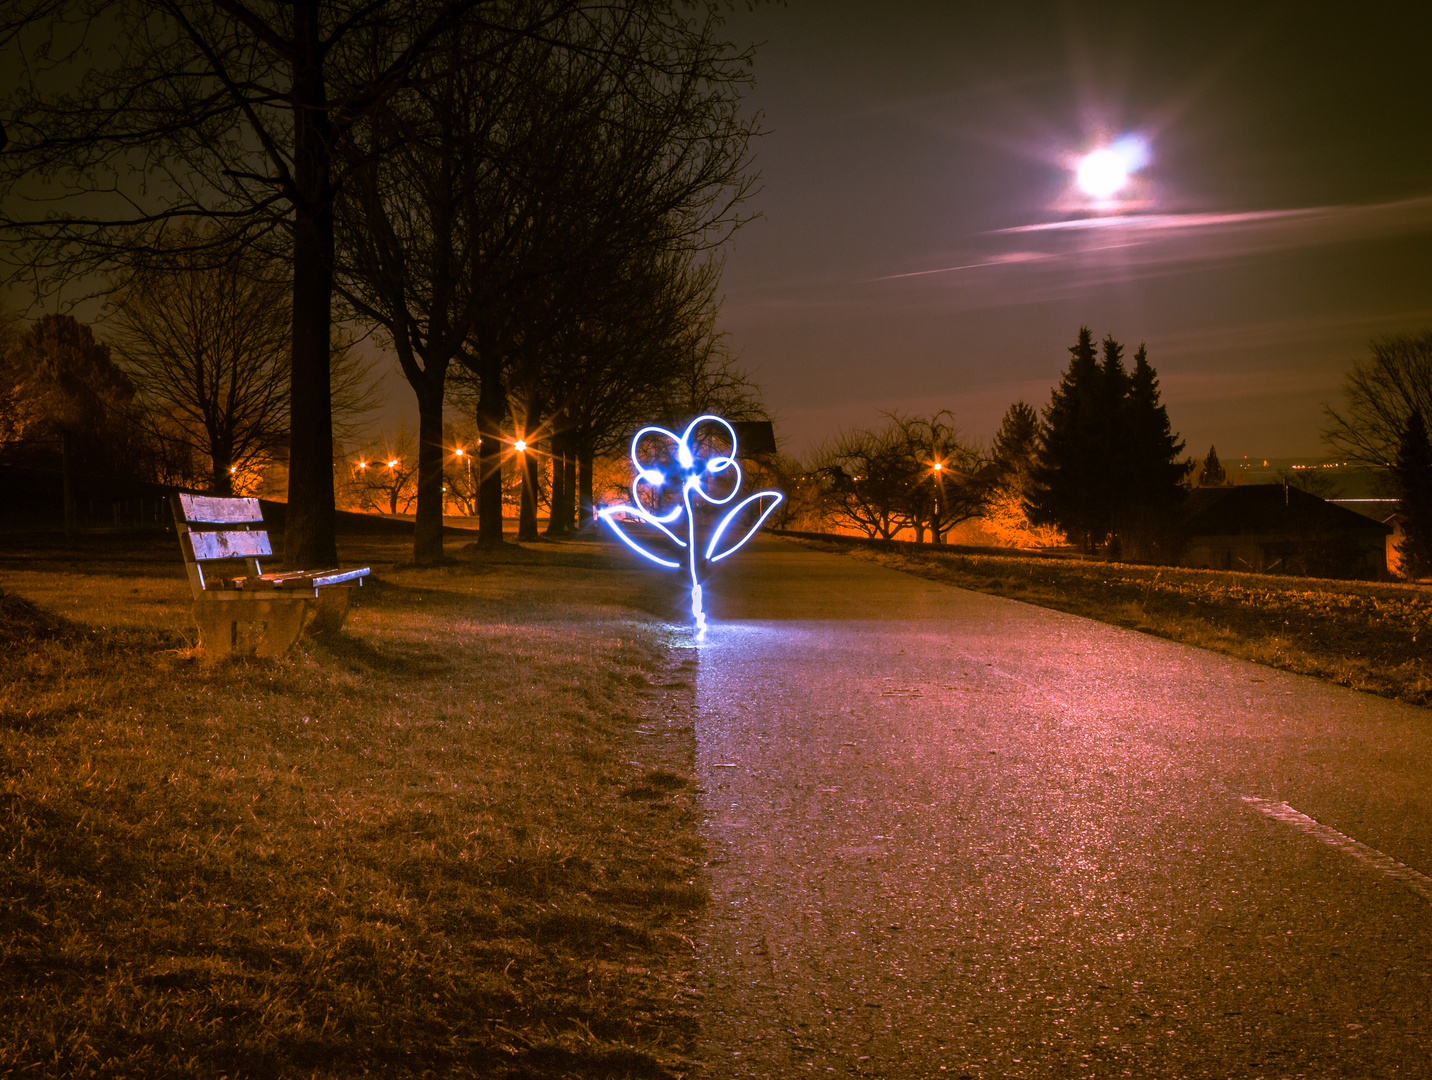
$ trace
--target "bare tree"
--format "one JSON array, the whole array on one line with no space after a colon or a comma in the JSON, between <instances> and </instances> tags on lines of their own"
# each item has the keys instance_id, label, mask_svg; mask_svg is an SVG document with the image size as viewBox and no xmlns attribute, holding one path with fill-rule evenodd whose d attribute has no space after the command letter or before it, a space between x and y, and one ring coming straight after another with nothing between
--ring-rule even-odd
<instances>
[{"instance_id":1,"label":"bare tree","mask_svg":"<svg viewBox=\"0 0 1432 1080\"><path fill-rule=\"evenodd\" d=\"M266 280L252 259L237 256L214 266L188 252L177 255L173 263L136 272L111 298L117 314L110 338L125 369L153 411L165 437L174 437L209 458L211 490L226 495L233 491L232 476L268 460L288 438L288 367L291 326L288 289L282 281Z\"/></svg>"},{"instance_id":2,"label":"bare tree","mask_svg":"<svg viewBox=\"0 0 1432 1080\"><path fill-rule=\"evenodd\" d=\"M912 460L905 435L899 423L890 420L882 429L850 429L839 434L813 454L811 471L819 475L828 519L837 527L854 528L873 538L893 539L904 526L911 489L921 477L919 464Z\"/></svg>"},{"instance_id":3,"label":"bare tree","mask_svg":"<svg viewBox=\"0 0 1432 1080\"><path fill-rule=\"evenodd\" d=\"M993 471L977 447L963 439L949 410L926 417L909 417L889 412L881 429L849 429L815 452L810 471L820 478L826 515L837 526L858 528L868 536L891 539L907 527L915 532L917 541L922 541L928 528L935 543L941 543L946 529L978 515L986 505L992 487Z\"/></svg>"},{"instance_id":4,"label":"bare tree","mask_svg":"<svg viewBox=\"0 0 1432 1080\"><path fill-rule=\"evenodd\" d=\"M1324 442L1340 455L1380 470L1396 462L1399 446L1413 412L1432 417L1432 330L1421 334L1375 338L1369 345L1370 356L1354 364L1343 380L1345 404L1341 411L1325 404L1324 411L1329 424L1323 431Z\"/></svg>"},{"instance_id":5,"label":"bare tree","mask_svg":"<svg viewBox=\"0 0 1432 1080\"><path fill-rule=\"evenodd\" d=\"M292 315L286 265L252 250L231 252L221 259L195 253L197 245L185 245L171 255L145 260L110 297L115 317L109 338L123 367L138 389L153 436L165 444L178 442L208 461L211 490L230 495L234 478L257 473L278 455L290 436L289 370ZM335 431L341 432L372 404L371 369L339 338L329 350Z\"/></svg>"},{"instance_id":6,"label":"bare tree","mask_svg":"<svg viewBox=\"0 0 1432 1080\"><path fill-rule=\"evenodd\" d=\"M395 432L380 434L376 440L369 441L348 457L349 474L345 485L349 499L361 509L374 510L391 514L408 513L416 498L417 453L412 436L403 422Z\"/></svg>"},{"instance_id":7,"label":"bare tree","mask_svg":"<svg viewBox=\"0 0 1432 1080\"><path fill-rule=\"evenodd\" d=\"M505 204L511 201L496 163L502 137L511 135L513 113L530 71L529 52L552 48L484 25L455 27L443 37L446 48L423 65L422 78L359 124L348 150L353 160L351 179L340 200L338 292L359 318L381 328L417 398L419 417L414 562L427 565L443 559L443 412L448 371L471 334L482 305L491 301L484 261L503 248L503 236L515 227Z\"/></svg>"},{"instance_id":8,"label":"bare tree","mask_svg":"<svg viewBox=\"0 0 1432 1080\"><path fill-rule=\"evenodd\" d=\"M888 417L902 432L912 467L912 478L904 511L906 523L915 530L917 542L922 542L927 526L935 544L942 543L945 531L977 516L985 509L994 485L996 470L975 445L964 439L950 410L943 410L928 417L906 417L894 412Z\"/></svg>"}]
</instances>

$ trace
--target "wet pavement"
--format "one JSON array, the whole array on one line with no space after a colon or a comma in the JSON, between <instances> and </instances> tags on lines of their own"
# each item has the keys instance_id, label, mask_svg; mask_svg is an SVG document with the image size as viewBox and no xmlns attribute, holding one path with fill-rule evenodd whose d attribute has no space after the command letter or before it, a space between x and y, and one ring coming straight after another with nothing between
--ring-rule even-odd
<instances>
[{"instance_id":1,"label":"wet pavement","mask_svg":"<svg viewBox=\"0 0 1432 1080\"><path fill-rule=\"evenodd\" d=\"M706 591L713 627L697 655L698 778L704 793L713 900L698 946L705 993L703 1075L716 1078L845 1075L892 1077L1432 1077L1432 729L1432 713L1090 621L928 582L856 560L763 538L732 559Z\"/></svg>"}]
</instances>

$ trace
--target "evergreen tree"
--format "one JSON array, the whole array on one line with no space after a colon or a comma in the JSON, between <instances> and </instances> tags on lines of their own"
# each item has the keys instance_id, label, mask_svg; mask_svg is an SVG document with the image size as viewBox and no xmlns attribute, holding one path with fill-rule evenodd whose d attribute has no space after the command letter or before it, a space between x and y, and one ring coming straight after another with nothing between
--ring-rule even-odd
<instances>
[{"instance_id":1,"label":"evergreen tree","mask_svg":"<svg viewBox=\"0 0 1432 1080\"><path fill-rule=\"evenodd\" d=\"M1029 499L1029 518L1036 524L1055 524L1090 552L1107 538L1110 525L1105 481L1108 420L1102 389L1102 374L1089 328L1081 327L1076 344L1069 349L1072 358L1059 386L1052 393L1040 430L1038 459L1032 472L1033 487Z\"/></svg>"},{"instance_id":2,"label":"evergreen tree","mask_svg":"<svg viewBox=\"0 0 1432 1080\"><path fill-rule=\"evenodd\" d=\"M1397 548L1403 574L1412 579L1419 579L1432 571L1432 447L1421 411L1413 409L1402 434L1393 468L1394 477L1398 486L1405 537Z\"/></svg>"},{"instance_id":3,"label":"evergreen tree","mask_svg":"<svg viewBox=\"0 0 1432 1080\"><path fill-rule=\"evenodd\" d=\"M1180 459L1186 445L1172 430L1165 406L1161 404L1157 374L1148 362L1145 344L1140 342L1125 404L1126 422L1129 433L1131 480L1126 496L1137 505L1159 510L1180 501L1184 494L1184 482L1190 467Z\"/></svg>"},{"instance_id":4,"label":"evergreen tree","mask_svg":"<svg viewBox=\"0 0 1432 1080\"><path fill-rule=\"evenodd\" d=\"M1150 541L1150 555L1157 546L1151 535L1169 507L1181 499L1186 467L1177 460L1185 445L1172 433L1165 407L1160 403L1157 376L1141 343L1132 374L1123 366L1123 347L1109 335L1102 343L1102 360L1097 359L1090 331L1084 327L1071 351L1071 362L1044 413L1028 502L1031 522L1056 525L1088 552L1107 542L1115 552L1121 535Z\"/></svg>"},{"instance_id":5,"label":"evergreen tree","mask_svg":"<svg viewBox=\"0 0 1432 1080\"><path fill-rule=\"evenodd\" d=\"M1108 523L1110 554L1117 554L1117 538L1119 511L1130 479L1132 447L1130 443L1130 429L1124 421L1125 405L1130 383L1129 376L1123 362L1123 346L1107 334L1102 343L1099 390L1099 434L1103 467L1097 471L1102 481L1100 488L1100 502L1104 507Z\"/></svg>"},{"instance_id":6,"label":"evergreen tree","mask_svg":"<svg viewBox=\"0 0 1432 1080\"><path fill-rule=\"evenodd\" d=\"M1001 427L993 440L992 455L999 483L1005 486L1017 486L1022 489L1034 462L1038 446L1039 424L1038 416L1033 408L1021 400L1011 405L1004 416Z\"/></svg>"},{"instance_id":7,"label":"evergreen tree","mask_svg":"<svg viewBox=\"0 0 1432 1080\"><path fill-rule=\"evenodd\" d=\"M1227 482L1227 475L1216 453L1216 448L1212 445L1201 466L1196 486L1203 487L1218 487L1225 486Z\"/></svg>"}]
</instances>

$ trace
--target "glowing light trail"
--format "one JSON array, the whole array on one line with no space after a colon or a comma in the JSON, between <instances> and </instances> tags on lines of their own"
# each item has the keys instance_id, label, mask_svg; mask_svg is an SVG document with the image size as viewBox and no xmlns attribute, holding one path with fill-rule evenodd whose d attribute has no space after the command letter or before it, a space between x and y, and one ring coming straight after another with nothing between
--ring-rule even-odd
<instances>
[{"instance_id":1,"label":"glowing light trail","mask_svg":"<svg viewBox=\"0 0 1432 1080\"><path fill-rule=\"evenodd\" d=\"M657 426L645 426L633 435L629 450L636 474L631 486L632 503L603 507L597 514L629 548L658 565L680 569L684 563L653 552L627 533L616 517L623 516L656 529L685 552L685 564L690 577L692 610L698 641L704 637L706 627L701 580L702 564L719 562L746 544L784 497L779 491L762 491L748 496L725 513L709 535L703 551L698 548L693 498L698 498L713 506L727 506L739 493L743 476L736 458L737 439L733 426L721 417L708 414L695 418L680 435ZM701 424L715 424L725 429L731 445L728 453L702 457L693 446L692 436ZM673 464L663 469L659 458L644 463L639 456L639 445L647 435L671 440ZM752 504L760 505L765 500L771 500L738 539L720 547L730 525ZM661 515L646 508L641 495L642 486L652 489L651 505L660 507L660 490L679 483L680 499ZM733 470L731 491L724 495L713 495L705 488L705 479ZM668 527L685 518L684 538Z\"/></svg>"}]
</instances>

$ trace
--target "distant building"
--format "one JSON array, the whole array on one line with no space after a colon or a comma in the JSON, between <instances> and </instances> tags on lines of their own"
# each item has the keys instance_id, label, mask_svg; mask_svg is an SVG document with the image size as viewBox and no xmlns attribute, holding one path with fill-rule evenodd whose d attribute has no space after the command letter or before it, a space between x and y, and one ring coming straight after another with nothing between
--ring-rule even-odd
<instances>
[{"instance_id":1,"label":"distant building","mask_svg":"<svg viewBox=\"0 0 1432 1080\"><path fill-rule=\"evenodd\" d=\"M1380 578L1388 575L1387 539L1392 527L1282 483L1234 487L1194 489L1181 508L1182 565L1187 567L1346 578Z\"/></svg>"}]
</instances>

